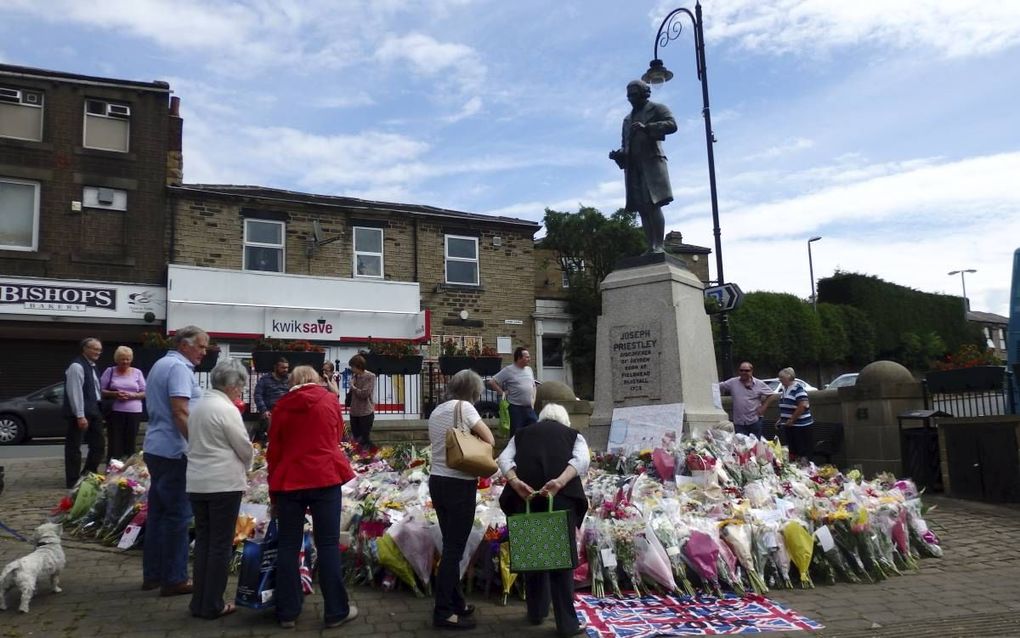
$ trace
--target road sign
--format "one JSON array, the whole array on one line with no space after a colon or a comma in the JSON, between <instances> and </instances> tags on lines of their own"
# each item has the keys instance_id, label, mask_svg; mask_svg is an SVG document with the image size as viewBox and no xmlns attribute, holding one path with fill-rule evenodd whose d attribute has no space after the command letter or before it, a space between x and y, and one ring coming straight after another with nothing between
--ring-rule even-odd
<instances>
[{"instance_id":1,"label":"road sign","mask_svg":"<svg viewBox=\"0 0 1020 638\"><path fill-rule=\"evenodd\" d=\"M733 283L727 283L722 285L705 288L704 293L706 300L709 304L706 307L711 314L729 312L736 309L743 302L743 294L739 287Z\"/></svg>"}]
</instances>

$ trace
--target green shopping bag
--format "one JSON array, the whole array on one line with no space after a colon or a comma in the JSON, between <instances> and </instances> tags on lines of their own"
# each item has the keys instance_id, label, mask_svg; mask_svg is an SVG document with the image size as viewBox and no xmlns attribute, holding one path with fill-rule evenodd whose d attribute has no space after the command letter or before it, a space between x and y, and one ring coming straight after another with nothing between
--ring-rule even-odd
<instances>
[{"instance_id":1,"label":"green shopping bag","mask_svg":"<svg viewBox=\"0 0 1020 638\"><path fill-rule=\"evenodd\" d=\"M509 537L510 572L547 571L569 569L573 568L571 545L575 540L571 531L567 510L553 511L552 498L549 498L549 512L530 513L530 499L526 501L526 513L507 517Z\"/></svg>"},{"instance_id":2,"label":"green shopping bag","mask_svg":"<svg viewBox=\"0 0 1020 638\"><path fill-rule=\"evenodd\" d=\"M499 409L500 429L503 434L508 434L510 430L510 425L509 402L504 396L499 403Z\"/></svg>"}]
</instances>

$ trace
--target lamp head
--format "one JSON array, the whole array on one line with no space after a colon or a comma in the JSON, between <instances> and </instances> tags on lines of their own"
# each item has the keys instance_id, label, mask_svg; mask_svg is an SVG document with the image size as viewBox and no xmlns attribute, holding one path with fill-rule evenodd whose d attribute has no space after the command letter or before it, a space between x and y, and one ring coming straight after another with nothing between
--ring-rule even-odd
<instances>
[{"instance_id":1,"label":"lamp head","mask_svg":"<svg viewBox=\"0 0 1020 638\"><path fill-rule=\"evenodd\" d=\"M665 67L663 62L659 59L655 59L650 62L649 69L643 75L641 79L646 83L654 85L662 84L673 78L674 74Z\"/></svg>"},{"instance_id":2,"label":"lamp head","mask_svg":"<svg viewBox=\"0 0 1020 638\"><path fill-rule=\"evenodd\" d=\"M819 240L823 238L820 236L815 236L810 238L809 237L808 243L811 243Z\"/></svg>"}]
</instances>

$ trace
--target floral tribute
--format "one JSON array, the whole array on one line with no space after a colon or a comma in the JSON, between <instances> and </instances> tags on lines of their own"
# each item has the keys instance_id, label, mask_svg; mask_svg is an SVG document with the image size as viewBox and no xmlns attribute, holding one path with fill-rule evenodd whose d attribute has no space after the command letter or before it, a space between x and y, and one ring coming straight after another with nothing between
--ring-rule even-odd
<instances>
[{"instance_id":1,"label":"floral tribute","mask_svg":"<svg viewBox=\"0 0 1020 638\"><path fill-rule=\"evenodd\" d=\"M858 471L840 472L835 467L790 464L787 451L778 442L712 431L702 439L677 442L669 449L640 450L631 454L595 454L585 483L591 506L578 535L579 564L574 579L596 598L650 595L688 597L761 596L771 589L806 588L838 582L873 583L916 569L920 558L942 556L939 540L926 523L920 494L912 482L884 474L867 481ZM401 583L417 595L427 595L443 540L428 492L430 449L409 443L367 450L343 443L358 476L343 486L341 537L347 581L392 589ZM148 473L139 454L125 461L112 461L107 475L85 475L51 513L75 536L125 548L136 546L145 520ZM499 582L504 603L521 583L509 570L506 519L497 502L505 483L496 477L479 480L474 522L460 570L468 584ZM244 539L259 539L268 524L269 496L264 458L260 450L249 477L234 537L239 549ZM314 571L314 548L308 548L309 573Z\"/></svg>"}]
</instances>

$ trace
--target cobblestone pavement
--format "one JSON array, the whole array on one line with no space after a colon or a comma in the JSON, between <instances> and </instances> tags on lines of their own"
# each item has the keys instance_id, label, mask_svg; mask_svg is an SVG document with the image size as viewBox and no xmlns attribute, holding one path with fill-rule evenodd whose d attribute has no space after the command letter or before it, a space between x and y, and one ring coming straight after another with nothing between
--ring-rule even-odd
<instances>
[{"instance_id":1,"label":"cobblestone pavement","mask_svg":"<svg viewBox=\"0 0 1020 638\"><path fill-rule=\"evenodd\" d=\"M1020 508L994 506L933 496L927 501L938 506L928 517L931 525L944 541L945 559L924 559L920 570L879 584L820 586L815 590L774 591L770 597L825 625L816 635L852 638L869 636L1020 636L1020 592ZM216 621L194 620L187 612L188 597L161 598L154 592L141 592L141 552L126 552L65 538L67 565L62 578L64 592L55 595L44 586L33 600L31 613L0 612L0 638L35 636L169 636L267 636L291 633L277 627L270 612L241 611ZM429 626L431 602L404 591L386 592L366 587L354 587L350 594L360 609L359 618L337 630L321 630L321 599L317 594L309 597L295 633L299 635L376 636L381 638L442 635ZM61 459L6 460L7 490L0 496L0 521L27 536L63 495ZM555 635L551 622L535 628L525 623L523 602L512 600L507 607L499 606L495 597L469 596L479 605L477 630L460 633L470 636L529 638ZM0 532L0 566L24 554L29 547ZM807 632L792 632L790 636L806 636ZM232 579L227 592L234 592L235 583Z\"/></svg>"}]
</instances>

